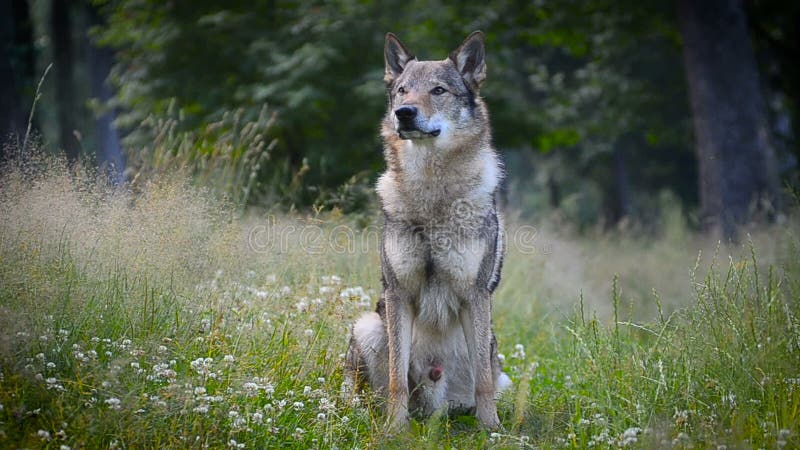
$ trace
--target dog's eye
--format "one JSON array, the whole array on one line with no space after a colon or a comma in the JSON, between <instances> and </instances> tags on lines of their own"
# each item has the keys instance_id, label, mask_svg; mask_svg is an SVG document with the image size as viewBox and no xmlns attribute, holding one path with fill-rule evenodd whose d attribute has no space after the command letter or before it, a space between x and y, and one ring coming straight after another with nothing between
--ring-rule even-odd
<instances>
[{"instance_id":1,"label":"dog's eye","mask_svg":"<svg viewBox=\"0 0 800 450\"><path fill-rule=\"evenodd\" d=\"M406 92L405 88L401 86L400 88L399 86L397 93L400 94L405 94Z\"/></svg>"},{"instance_id":2,"label":"dog's eye","mask_svg":"<svg viewBox=\"0 0 800 450\"><path fill-rule=\"evenodd\" d=\"M434 95L441 95L448 91L446 91L446 89L440 86L437 86L431 90L431 93Z\"/></svg>"}]
</instances>

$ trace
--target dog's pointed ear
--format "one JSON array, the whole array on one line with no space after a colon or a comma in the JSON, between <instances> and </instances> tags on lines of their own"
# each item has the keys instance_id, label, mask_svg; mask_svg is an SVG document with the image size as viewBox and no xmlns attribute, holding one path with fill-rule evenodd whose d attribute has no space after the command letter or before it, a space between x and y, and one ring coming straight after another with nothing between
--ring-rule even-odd
<instances>
[{"instance_id":1,"label":"dog's pointed ear","mask_svg":"<svg viewBox=\"0 0 800 450\"><path fill-rule=\"evenodd\" d=\"M387 33L385 41L384 58L385 56L385 73L384 80L387 85L392 83L403 71L408 62L415 58L393 33Z\"/></svg>"},{"instance_id":2,"label":"dog's pointed ear","mask_svg":"<svg viewBox=\"0 0 800 450\"><path fill-rule=\"evenodd\" d=\"M470 87L477 90L486 77L484 34L480 31L474 31L469 35L459 47L450 53L449 57L454 63L461 74Z\"/></svg>"}]
</instances>

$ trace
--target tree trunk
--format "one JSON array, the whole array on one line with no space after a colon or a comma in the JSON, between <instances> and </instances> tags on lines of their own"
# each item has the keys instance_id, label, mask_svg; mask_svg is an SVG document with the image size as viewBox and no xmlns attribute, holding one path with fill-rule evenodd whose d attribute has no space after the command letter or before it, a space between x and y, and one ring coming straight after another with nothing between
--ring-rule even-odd
<instances>
[{"instance_id":1,"label":"tree trunk","mask_svg":"<svg viewBox=\"0 0 800 450\"><path fill-rule=\"evenodd\" d=\"M20 141L26 130L29 102L25 94L29 89L32 82L35 62L33 49L32 26L27 2L23 0L0 1L0 134L0 156L7 140Z\"/></svg>"},{"instance_id":2,"label":"tree trunk","mask_svg":"<svg viewBox=\"0 0 800 450\"><path fill-rule=\"evenodd\" d=\"M124 181L123 175L125 167L119 134L113 123L115 116L115 109L111 108L95 118L96 152L98 163L104 167L112 183L116 185ZM88 61L90 69L91 95L99 101L105 107L113 96L113 92L107 80L112 68L114 60L114 51L107 47L98 47L87 35L88 43ZM86 5L92 26L96 26L102 24L102 19L95 6Z\"/></svg>"},{"instance_id":3,"label":"tree trunk","mask_svg":"<svg viewBox=\"0 0 800 450\"><path fill-rule=\"evenodd\" d=\"M701 215L706 229L729 239L735 239L738 227L751 219L751 205L768 210L776 205L778 188L774 151L769 144L765 108L755 59L741 0L678 0L678 6L685 64L690 94L698 159Z\"/></svg>"},{"instance_id":4,"label":"tree trunk","mask_svg":"<svg viewBox=\"0 0 800 450\"><path fill-rule=\"evenodd\" d=\"M630 180L623 146L619 141L614 149L614 171L617 199L617 203L615 223L629 216L631 212L631 193Z\"/></svg>"},{"instance_id":5,"label":"tree trunk","mask_svg":"<svg viewBox=\"0 0 800 450\"><path fill-rule=\"evenodd\" d=\"M79 143L73 133L75 129L75 122L72 118L76 112L73 93L73 49L72 42L70 0L52 0L51 7L51 27L53 44L55 91L59 133L59 139L58 146L64 150L70 162L74 162L78 157Z\"/></svg>"}]
</instances>

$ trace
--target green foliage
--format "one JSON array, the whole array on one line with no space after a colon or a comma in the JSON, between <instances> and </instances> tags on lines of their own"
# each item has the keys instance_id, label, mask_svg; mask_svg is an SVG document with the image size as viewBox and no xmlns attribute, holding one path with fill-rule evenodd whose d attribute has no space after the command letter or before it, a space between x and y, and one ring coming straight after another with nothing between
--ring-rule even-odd
<instances>
[{"instance_id":1,"label":"green foliage","mask_svg":"<svg viewBox=\"0 0 800 450\"><path fill-rule=\"evenodd\" d=\"M244 122L254 120L265 103L278 114L269 136L278 139L262 183L286 187L302 174L304 184L325 190L334 189L356 174L376 172L380 159L375 128L382 107L380 23L361 20L376 15L381 6L359 2L337 2L329 5L297 4L290 2L174 2L119 2L106 3L108 26L95 31L100 42L120 49L119 62L111 78L119 89L115 101L124 113L117 119L121 126L135 129L146 116L164 117L173 103L181 110L183 131L202 128L205 123L218 120L229 110L241 110ZM309 204L320 196L302 189L298 195L289 197L288 203ZM132 147L147 145L148 135L134 132L126 139ZM365 66L365 49L376 63Z\"/></svg>"},{"instance_id":2,"label":"green foliage","mask_svg":"<svg viewBox=\"0 0 800 450\"><path fill-rule=\"evenodd\" d=\"M368 186L382 164L376 128L383 109L383 35L392 30L422 59L442 59L470 30L479 29L486 31L489 78L483 90L492 113L496 144L510 156L541 152L558 153L570 150L573 156L563 163L566 177L558 181L578 190L598 190L606 203L614 202L614 177L609 152L621 146L630 160L633 188L652 196L665 186L675 186L680 199L691 204L695 200L693 164L688 131L688 109L673 9L658 2L569 1L556 4L542 3L495 2L488 9L483 2L466 2L457 6L425 2L368 2L341 0L319 4L287 2L167 2L118 0L104 3L108 24L94 31L100 43L118 48L118 60L112 79L118 90L114 103L122 109L119 124L134 131L146 116L164 117L173 103L180 109L182 129L202 129L205 123L219 120L228 110L241 110L245 121L254 120L264 103L278 115L269 137L279 140L261 180L265 184L288 187L300 175L304 181L285 203L297 205L332 205L348 210L366 204L357 198L342 199L340 185ZM129 147L147 146L148 133L133 132L128 137ZM520 177L538 167L510 164L511 177ZM528 184L519 189L539 188Z\"/></svg>"}]
</instances>

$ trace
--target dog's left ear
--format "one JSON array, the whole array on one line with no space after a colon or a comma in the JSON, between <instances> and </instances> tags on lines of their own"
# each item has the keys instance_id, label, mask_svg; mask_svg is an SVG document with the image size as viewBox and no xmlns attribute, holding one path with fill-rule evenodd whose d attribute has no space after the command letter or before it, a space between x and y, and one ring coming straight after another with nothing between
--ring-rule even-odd
<instances>
[{"instance_id":1,"label":"dog's left ear","mask_svg":"<svg viewBox=\"0 0 800 450\"><path fill-rule=\"evenodd\" d=\"M480 31L473 31L459 47L450 53L449 57L455 64L462 76L471 88L477 90L486 77L485 53L484 42L484 34Z\"/></svg>"}]
</instances>

